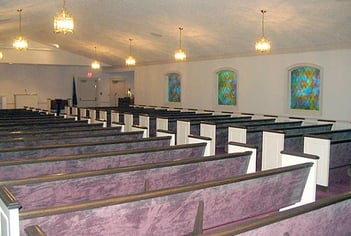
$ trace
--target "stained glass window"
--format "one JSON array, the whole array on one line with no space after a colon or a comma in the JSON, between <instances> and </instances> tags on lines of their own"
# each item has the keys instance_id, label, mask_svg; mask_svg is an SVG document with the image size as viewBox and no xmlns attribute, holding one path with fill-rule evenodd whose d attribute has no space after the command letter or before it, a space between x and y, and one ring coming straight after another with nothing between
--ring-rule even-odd
<instances>
[{"instance_id":1,"label":"stained glass window","mask_svg":"<svg viewBox=\"0 0 351 236\"><path fill-rule=\"evenodd\" d=\"M236 105L237 101L237 85L238 81L237 77L238 77L236 72L232 70L222 70L218 72L217 73L218 93L218 105Z\"/></svg>"},{"instance_id":2,"label":"stained glass window","mask_svg":"<svg viewBox=\"0 0 351 236\"><path fill-rule=\"evenodd\" d=\"M168 75L167 73L168 83L168 101L171 102L180 102L181 100L181 75L176 73L169 73Z\"/></svg>"},{"instance_id":3,"label":"stained glass window","mask_svg":"<svg viewBox=\"0 0 351 236\"><path fill-rule=\"evenodd\" d=\"M289 70L290 80L290 109L295 109L315 111L320 111L320 92L321 88L320 69L316 67L310 66L299 66L293 68Z\"/></svg>"}]
</instances>

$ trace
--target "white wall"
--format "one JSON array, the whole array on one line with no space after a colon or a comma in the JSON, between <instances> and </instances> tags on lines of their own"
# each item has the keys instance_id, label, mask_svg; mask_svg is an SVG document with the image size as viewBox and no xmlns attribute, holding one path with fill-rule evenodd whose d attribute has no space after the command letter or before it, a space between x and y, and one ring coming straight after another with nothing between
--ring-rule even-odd
<instances>
[{"instance_id":1,"label":"white wall","mask_svg":"<svg viewBox=\"0 0 351 236\"><path fill-rule=\"evenodd\" d=\"M6 96L7 100L7 108L14 108L14 94L38 94L39 108L47 109L47 99L50 98L64 98L62 99L72 98L73 84L73 77L86 77L89 70L90 72L90 67L86 66L65 66L43 65L30 65L8 64L0 64L0 96ZM102 73L94 73L94 76L103 78L106 76ZM104 97L108 94L103 92L101 100L102 102L109 99ZM102 91L106 90L105 86L101 86Z\"/></svg>"},{"instance_id":2,"label":"white wall","mask_svg":"<svg viewBox=\"0 0 351 236\"><path fill-rule=\"evenodd\" d=\"M347 50L339 50L276 55L274 54L235 58L156 65L142 66L135 67L134 78L134 86L130 86L135 96L135 103L138 104L219 110L223 110L276 115L290 115L287 110L288 104L288 75L287 70L290 66L300 63L306 63L318 65L323 68L322 95L322 112L320 119L351 120L351 107L349 103L351 99L351 80L348 75L351 58L351 49ZM7 108L14 108L14 94L27 93L38 93L40 107L47 108L47 98L72 98L72 77L85 77L90 70L90 66L23 65L0 63L0 96L7 96ZM230 67L236 69L239 73L238 96L238 104L237 108L220 107L216 106L216 81L215 72L219 69ZM182 91L181 104L173 104L167 103L165 74L170 72L177 72L182 74ZM104 71L93 75L102 79L101 94L101 100L105 106L108 101L109 91L109 79L116 76L115 72Z\"/></svg>"},{"instance_id":3,"label":"white wall","mask_svg":"<svg viewBox=\"0 0 351 236\"><path fill-rule=\"evenodd\" d=\"M250 57L243 57L205 61L176 63L160 65L140 66L135 68L135 86L136 104L206 109L223 110L276 115L293 115L288 113L288 68L294 65L302 63L314 64L322 67L322 111L320 119L351 120L351 106L349 102L351 98L351 80L348 75L351 58L351 49L347 50L338 50L277 55L273 54ZM239 72L238 93L238 104L237 108L220 107L216 105L216 80L215 73L219 68L235 68ZM179 72L182 76L181 87L182 85L181 104L173 104L167 103L165 74L171 72Z\"/></svg>"}]
</instances>

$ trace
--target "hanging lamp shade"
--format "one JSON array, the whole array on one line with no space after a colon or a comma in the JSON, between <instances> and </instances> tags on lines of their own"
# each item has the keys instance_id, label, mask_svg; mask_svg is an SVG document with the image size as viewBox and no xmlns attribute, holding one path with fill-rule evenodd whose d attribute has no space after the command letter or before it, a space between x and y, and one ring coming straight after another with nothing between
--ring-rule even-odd
<instances>
[{"instance_id":1,"label":"hanging lamp shade","mask_svg":"<svg viewBox=\"0 0 351 236\"><path fill-rule=\"evenodd\" d=\"M125 63L128 66L134 66L136 65L136 61L135 59L132 55L132 51L131 46L132 40L133 39L129 38L129 43L130 41L129 48L129 56L126 58Z\"/></svg>"},{"instance_id":2,"label":"hanging lamp shade","mask_svg":"<svg viewBox=\"0 0 351 236\"><path fill-rule=\"evenodd\" d=\"M101 66L100 65L99 61L97 60L96 53L96 47L94 47L95 51L94 57L94 61L92 62L91 67L92 69L96 70L100 69Z\"/></svg>"},{"instance_id":3,"label":"hanging lamp shade","mask_svg":"<svg viewBox=\"0 0 351 236\"><path fill-rule=\"evenodd\" d=\"M261 53L267 53L271 51L271 44L270 40L266 37L265 38L264 29L264 15L266 12L266 10L261 10L262 16L262 36L261 36L256 40L255 47L256 52Z\"/></svg>"},{"instance_id":4,"label":"hanging lamp shade","mask_svg":"<svg viewBox=\"0 0 351 236\"><path fill-rule=\"evenodd\" d=\"M58 11L54 17L54 33L61 33L65 34L69 33L73 33L74 29L74 20L71 14L66 8L66 1L64 0L62 9L59 12Z\"/></svg>"},{"instance_id":5,"label":"hanging lamp shade","mask_svg":"<svg viewBox=\"0 0 351 236\"><path fill-rule=\"evenodd\" d=\"M182 42L181 33L183 29L182 27L179 27L179 36L180 34L179 41L179 47L175 52L174 57L176 61L185 61L186 59L186 53L184 49L182 47Z\"/></svg>"},{"instance_id":6,"label":"hanging lamp shade","mask_svg":"<svg viewBox=\"0 0 351 236\"><path fill-rule=\"evenodd\" d=\"M17 11L19 14L19 36L16 37L13 41L13 48L20 51L25 50L28 48L28 40L25 39L22 35L22 19L21 15L22 13L22 9L17 9Z\"/></svg>"}]
</instances>

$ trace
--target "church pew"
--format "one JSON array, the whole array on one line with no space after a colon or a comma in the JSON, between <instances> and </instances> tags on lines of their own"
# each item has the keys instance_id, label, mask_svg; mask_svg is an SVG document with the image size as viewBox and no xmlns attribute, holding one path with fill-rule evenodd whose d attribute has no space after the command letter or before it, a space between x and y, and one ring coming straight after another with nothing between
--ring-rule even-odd
<instances>
[{"instance_id":1,"label":"church pew","mask_svg":"<svg viewBox=\"0 0 351 236\"><path fill-rule=\"evenodd\" d=\"M209 112L205 113L197 113L190 111L175 111L175 113L172 109L172 111L155 112L147 113L149 114L133 114L135 118L136 115L138 116L138 117L137 121L133 122L140 125L145 126L148 128L149 132L151 132L151 136L156 134L156 118L157 116L170 117L178 119L186 118L194 120L199 118L201 117L205 118L206 117L210 117L214 119L216 117L229 117L229 115L213 115L213 114Z\"/></svg>"},{"instance_id":2,"label":"church pew","mask_svg":"<svg viewBox=\"0 0 351 236\"><path fill-rule=\"evenodd\" d=\"M332 184L343 183L351 184L351 138L351 129L346 129L344 130L336 130L327 132L305 135L304 140L304 152L320 156L320 160L318 164L318 172L317 177L318 181L317 183L321 186L327 188Z\"/></svg>"},{"instance_id":3,"label":"church pew","mask_svg":"<svg viewBox=\"0 0 351 236\"><path fill-rule=\"evenodd\" d=\"M55 120L61 120L66 119L60 116L48 115L40 115L35 116L17 117L15 116L6 118L2 117L0 117L0 124L7 123L15 123L32 122L36 122L44 120L48 121ZM70 119L72 119L71 117Z\"/></svg>"},{"instance_id":4,"label":"church pew","mask_svg":"<svg viewBox=\"0 0 351 236\"><path fill-rule=\"evenodd\" d=\"M65 111L67 119L68 118L74 118L76 120L80 119L79 118L79 108L75 106L65 106Z\"/></svg>"},{"instance_id":5,"label":"church pew","mask_svg":"<svg viewBox=\"0 0 351 236\"><path fill-rule=\"evenodd\" d=\"M4 161L0 161L0 180L5 180L21 178L25 178L51 174L64 173L70 173L82 171L96 170L101 169L139 165L151 163L159 163L169 161L188 159L195 157L204 156L204 151L206 147L206 143L197 143L195 144L189 144L173 146L151 147L147 147L140 149L136 149L108 152L90 153L73 155L59 156L54 156L39 158L22 158L14 160Z\"/></svg>"},{"instance_id":6,"label":"church pew","mask_svg":"<svg viewBox=\"0 0 351 236\"><path fill-rule=\"evenodd\" d=\"M93 133L96 132L102 132L107 128L103 128L100 124L82 124L82 125L70 127L65 127L49 129L28 130L14 131L9 132L7 131L1 132L0 130L0 140L5 140L13 138L39 137L50 136L66 136L82 134L89 131ZM121 128L120 127L116 127L114 128L110 128L106 131L107 133L112 132L121 132Z\"/></svg>"},{"instance_id":7,"label":"church pew","mask_svg":"<svg viewBox=\"0 0 351 236\"><path fill-rule=\"evenodd\" d=\"M166 136L164 137L159 137L145 138L129 140L113 140L96 142L80 143L73 143L67 144L53 145L49 145L33 147L4 148L0 150L0 160L14 160L20 158L35 158L52 156L67 155L78 154L90 152L102 152L122 150L141 148L148 147L157 147L170 145L170 137Z\"/></svg>"},{"instance_id":8,"label":"church pew","mask_svg":"<svg viewBox=\"0 0 351 236\"><path fill-rule=\"evenodd\" d=\"M304 136L311 134L317 133L330 130L332 128L332 124L323 124L321 125L310 125L302 126L299 128L290 128L279 130L266 130L263 132L262 165L262 169L266 169L275 168L281 165L281 156L280 152L283 150L292 151L302 152L316 155L320 157L319 163L324 161L322 156L316 152L310 152L306 150L304 142ZM317 180L318 185L321 185L321 175L323 172L321 168L322 166L318 163Z\"/></svg>"},{"instance_id":9,"label":"church pew","mask_svg":"<svg viewBox=\"0 0 351 236\"><path fill-rule=\"evenodd\" d=\"M212 154L217 153L221 153L226 152L226 146L228 142L228 127L232 125L238 125L261 124L267 124L274 123L276 119L251 119L247 120L243 119L244 120L238 120L228 121L224 120L208 121L203 121L199 123L201 124L196 124L192 127L194 132L198 132L196 131L199 130L200 136L210 137L212 139L211 146L211 150L213 150Z\"/></svg>"},{"instance_id":10,"label":"church pew","mask_svg":"<svg viewBox=\"0 0 351 236\"><path fill-rule=\"evenodd\" d=\"M21 132L31 130L43 130L62 129L68 129L72 127L74 128L75 127L89 126L89 124L85 121L71 121L73 122L61 123L57 124L53 123L42 124L36 125L30 125L32 124L17 126L12 126L0 127L0 131L1 133L6 132ZM100 126L101 126L101 124L97 124Z\"/></svg>"},{"instance_id":11,"label":"church pew","mask_svg":"<svg viewBox=\"0 0 351 236\"><path fill-rule=\"evenodd\" d=\"M351 231L351 219L350 215L351 209L351 192L348 192L322 199L312 203L289 210L272 214L268 216L252 220L232 226L222 227L218 229L195 235L198 236L229 236L238 235L243 236L266 235L298 235L321 236L329 236L331 235L346 236L350 235Z\"/></svg>"},{"instance_id":12,"label":"church pew","mask_svg":"<svg viewBox=\"0 0 351 236\"><path fill-rule=\"evenodd\" d=\"M311 163L302 164L228 178L182 186L136 194L99 200L82 202L77 204L70 204L59 207L51 207L27 211L23 209L18 213L21 232L27 227L33 225L39 225L49 235L94 235L98 233L104 235L146 235L150 234L159 235L185 235L193 232L197 232L201 229L206 230L226 224L241 221L253 217L257 217L277 211L283 207L291 205L299 201L301 196L301 191L304 187ZM14 195L1 193L6 203L13 206L19 205Z\"/></svg>"},{"instance_id":13,"label":"church pew","mask_svg":"<svg viewBox=\"0 0 351 236\"><path fill-rule=\"evenodd\" d=\"M231 117L230 115L226 114L224 115L216 115L212 117L208 118L199 118L185 119L177 120L176 123L177 128L176 132L177 140L176 144L183 144L187 142L187 139L188 135L193 134L191 135L196 135L207 136L202 134L201 133L200 124L204 122L212 123L217 122L226 122L230 123L251 121L252 116L243 116Z\"/></svg>"},{"instance_id":14,"label":"church pew","mask_svg":"<svg viewBox=\"0 0 351 236\"><path fill-rule=\"evenodd\" d=\"M43 112L34 112L30 110L24 109L0 109L0 120L3 119L8 120L9 118L10 120L12 116L14 118L23 117L21 118L28 117L32 117L45 116L47 115Z\"/></svg>"},{"instance_id":15,"label":"church pew","mask_svg":"<svg viewBox=\"0 0 351 236\"><path fill-rule=\"evenodd\" d=\"M140 115L148 115L154 117L154 116L167 115L179 115L192 114L195 112L185 112L178 110L170 110L162 108L131 108L127 110L121 110L113 112L119 114L113 116L118 117L119 121L114 119L113 121L119 123L124 123L126 127L126 131L127 130L133 126L131 125L141 125L145 126L144 121L140 122Z\"/></svg>"},{"instance_id":16,"label":"church pew","mask_svg":"<svg viewBox=\"0 0 351 236\"><path fill-rule=\"evenodd\" d=\"M43 117L42 119L37 119L33 120L33 119L24 120L20 120L18 121L14 120L6 122L0 122L0 130L6 130L6 128L10 126L12 128L18 128L30 126L36 127L35 126L55 125L68 124L78 122L71 118L69 118L65 119L65 118L47 119ZM85 123L81 121L77 123Z\"/></svg>"},{"instance_id":17,"label":"church pew","mask_svg":"<svg viewBox=\"0 0 351 236\"><path fill-rule=\"evenodd\" d=\"M270 129L272 130L299 127L302 125L302 121L299 120L295 121L279 121L275 120L277 121L273 123L261 124L256 124L236 125L232 125L228 127L228 142L232 141L236 142L240 142L250 144L252 144L256 146L258 150L257 157L257 170L261 170L262 154L262 138L264 129Z\"/></svg>"},{"instance_id":18,"label":"church pew","mask_svg":"<svg viewBox=\"0 0 351 236\"><path fill-rule=\"evenodd\" d=\"M156 119L156 129L168 130L169 131L176 132L176 121L179 119L190 119L193 117L212 117L212 113L194 113L190 115L174 116L157 116Z\"/></svg>"},{"instance_id":19,"label":"church pew","mask_svg":"<svg viewBox=\"0 0 351 236\"><path fill-rule=\"evenodd\" d=\"M333 124L317 124L315 125L306 125L299 127L293 127L276 130L264 130L262 138L262 169L276 168L276 167L280 166L280 153L282 150L291 151L303 152L303 137L305 134L314 133L318 132L331 130Z\"/></svg>"},{"instance_id":20,"label":"church pew","mask_svg":"<svg viewBox=\"0 0 351 236\"><path fill-rule=\"evenodd\" d=\"M281 151L281 155L280 166L277 166L276 168L298 164L309 162L313 163L308 177L306 183L300 202L290 207L294 207L308 203L316 201L317 173L317 164L319 157L315 155L299 152L295 152ZM252 156L251 156L248 168L248 173L252 173L256 172L256 156L257 150L256 146L251 144L247 144L236 142L228 142L228 153L243 152L248 151L252 152Z\"/></svg>"},{"instance_id":21,"label":"church pew","mask_svg":"<svg viewBox=\"0 0 351 236\"><path fill-rule=\"evenodd\" d=\"M227 154L208 157L194 157L190 159L140 165L125 167L111 168L91 171L42 176L20 179L13 179L0 182L12 195L14 195L22 206L21 210L33 210L48 207L58 207L66 204L79 203L85 201L99 200L119 196L123 196L141 193L147 191L152 191L219 179L242 175L246 173L250 152L242 152L244 153Z\"/></svg>"},{"instance_id":22,"label":"church pew","mask_svg":"<svg viewBox=\"0 0 351 236\"><path fill-rule=\"evenodd\" d=\"M204 115L197 113L194 111L183 111L176 109L168 109L158 108L146 109L134 108L127 111L121 112L116 112L111 116L115 116L115 118L110 120L116 123L124 123L127 130L134 125L138 125L147 127L149 131L148 133L152 132L149 136L155 136L156 132L156 120L154 120L157 116L172 117L195 117ZM207 117L212 113L206 112Z\"/></svg>"},{"instance_id":23,"label":"church pew","mask_svg":"<svg viewBox=\"0 0 351 236\"><path fill-rule=\"evenodd\" d=\"M178 113L162 114L140 114L139 117L139 125L147 127L149 132L149 136L151 137L156 136L156 133L157 129L162 129L176 132L176 120L181 119L189 119L201 117L203 118L208 117L213 117L213 113L205 113L185 112L176 112ZM165 118L167 121L167 128L158 124L160 120L164 120Z\"/></svg>"},{"instance_id":24,"label":"church pew","mask_svg":"<svg viewBox=\"0 0 351 236\"><path fill-rule=\"evenodd\" d=\"M281 129L293 127L299 127L302 125L302 121L288 121L284 122L277 122L269 124L252 124L235 126L228 126L228 142L233 141L237 142L241 142L255 145L257 148L257 161L256 165L257 167L257 171L261 171L262 161L262 138L264 129Z\"/></svg>"},{"instance_id":25,"label":"church pew","mask_svg":"<svg viewBox=\"0 0 351 236\"><path fill-rule=\"evenodd\" d=\"M139 131L123 132L116 132L117 129L112 129L106 128L108 129L103 129L100 133L96 132L87 131L77 135L63 135L55 136L55 135L43 137L27 138L15 138L3 140L0 140L0 152L2 148L28 147L33 146L53 145L75 143L79 143L100 141L117 140L128 140L135 139L143 137L143 132ZM105 131L111 131L109 132L103 132Z\"/></svg>"}]
</instances>

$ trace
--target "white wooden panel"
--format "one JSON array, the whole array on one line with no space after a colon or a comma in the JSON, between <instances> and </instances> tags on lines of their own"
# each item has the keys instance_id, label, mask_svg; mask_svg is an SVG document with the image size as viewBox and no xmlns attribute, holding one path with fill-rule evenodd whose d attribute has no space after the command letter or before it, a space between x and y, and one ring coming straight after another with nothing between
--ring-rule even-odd
<instances>
[{"instance_id":1,"label":"white wooden panel","mask_svg":"<svg viewBox=\"0 0 351 236\"><path fill-rule=\"evenodd\" d=\"M301 201L291 206L284 208L280 209L281 211L296 207L313 202L316 200L316 193L317 171L317 164L318 160L316 159L307 158L302 156L296 155L292 155L283 153L282 156L282 167L310 162L314 163L310 170L301 199Z\"/></svg>"},{"instance_id":2,"label":"white wooden panel","mask_svg":"<svg viewBox=\"0 0 351 236\"><path fill-rule=\"evenodd\" d=\"M80 110L80 121L82 118L86 118L87 116L87 109L85 108L79 108Z\"/></svg>"},{"instance_id":3,"label":"white wooden panel","mask_svg":"<svg viewBox=\"0 0 351 236\"><path fill-rule=\"evenodd\" d=\"M228 153L242 152L246 151L250 151L252 152L249 163L247 171L247 173L252 173L256 172L256 166L257 150L256 148L252 148L244 145L240 145L228 144Z\"/></svg>"},{"instance_id":4,"label":"white wooden panel","mask_svg":"<svg viewBox=\"0 0 351 236\"><path fill-rule=\"evenodd\" d=\"M11 209L7 208L6 204L0 199L0 235L3 236L19 236L20 234L19 215L19 209L17 208L13 208Z\"/></svg>"},{"instance_id":5,"label":"white wooden panel","mask_svg":"<svg viewBox=\"0 0 351 236\"><path fill-rule=\"evenodd\" d=\"M209 146L210 144L210 155L215 155L216 149L216 125L203 123L200 123L200 136L212 138L211 139Z\"/></svg>"},{"instance_id":6,"label":"white wooden panel","mask_svg":"<svg viewBox=\"0 0 351 236\"><path fill-rule=\"evenodd\" d=\"M246 135L247 131L246 128L230 127L228 129L228 142L234 141L233 142L247 143L246 142Z\"/></svg>"},{"instance_id":7,"label":"white wooden panel","mask_svg":"<svg viewBox=\"0 0 351 236\"><path fill-rule=\"evenodd\" d=\"M125 132L131 131L131 127L133 126L133 114L128 113L124 113L124 118L125 128Z\"/></svg>"},{"instance_id":8,"label":"white wooden panel","mask_svg":"<svg viewBox=\"0 0 351 236\"><path fill-rule=\"evenodd\" d=\"M330 154L330 140L328 139L322 139L311 137L304 137L304 153L311 154L319 156L319 158L317 166L317 184L328 188L329 176Z\"/></svg>"},{"instance_id":9,"label":"white wooden panel","mask_svg":"<svg viewBox=\"0 0 351 236\"><path fill-rule=\"evenodd\" d=\"M72 107L72 115L77 117L78 115L78 107Z\"/></svg>"},{"instance_id":10,"label":"white wooden panel","mask_svg":"<svg viewBox=\"0 0 351 236\"><path fill-rule=\"evenodd\" d=\"M171 136L170 145L173 146L175 145L175 135L174 133L164 132L160 129L158 129L156 133L156 136L159 137L167 136Z\"/></svg>"},{"instance_id":11,"label":"white wooden panel","mask_svg":"<svg viewBox=\"0 0 351 236\"><path fill-rule=\"evenodd\" d=\"M89 109L90 124L91 122L92 124L95 123L96 119L96 110L94 109Z\"/></svg>"},{"instance_id":12,"label":"white wooden panel","mask_svg":"<svg viewBox=\"0 0 351 236\"><path fill-rule=\"evenodd\" d=\"M143 138L148 138L148 128L140 126L133 126L129 129L132 129L129 131L143 131L142 139Z\"/></svg>"},{"instance_id":13,"label":"white wooden panel","mask_svg":"<svg viewBox=\"0 0 351 236\"><path fill-rule=\"evenodd\" d=\"M156 120L156 129L168 130L168 118L161 118L157 117Z\"/></svg>"},{"instance_id":14,"label":"white wooden panel","mask_svg":"<svg viewBox=\"0 0 351 236\"><path fill-rule=\"evenodd\" d=\"M119 112L113 111L111 113L111 123L116 122L118 123L119 121Z\"/></svg>"},{"instance_id":15,"label":"white wooden panel","mask_svg":"<svg viewBox=\"0 0 351 236\"><path fill-rule=\"evenodd\" d=\"M125 125L124 124L116 123L111 123L111 127L121 127L121 132L125 132Z\"/></svg>"},{"instance_id":16,"label":"white wooden panel","mask_svg":"<svg viewBox=\"0 0 351 236\"><path fill-rule=\"evenodd\" d=\"M99 119L102 120L107 120L107 111L100 111L99 114Z\"/></svg>"},{"instance_id":17,"label":"white wooden panel","mask_svg":"<svg viewBox=\"0 0 351 236\"><path fill-rule=\"evenodd\" d=\"M286 136L282 133L263 131L262 152L262 170L266 170L276 168L281 166L281 153L280 153L284 148L284 136Z\"/></svg>"},{"instance_id":18,"label":"white wooden panel","mask_svg":"<svg viewBox=\"0 0 351 236\"><path fill-rule=\"evenodd\" d=\"M211 140L206 140L199 138L194 137L196 136L190 136L186 138L188 139L187 143L191 144L196 143L206 143L205 152L204 151L204 156L209 156L211 155L210 144Z\"/></svg>"},{"instance_id":19,"label":"white wooden panel","mask_svg":"<svg viewBox=\"0 0 351 236\"><path fill-rule=\"evenodd\" d=\"M190 133L190 121L187 121L177 120L177 130L176 135L177 139L176 144L178 145L183 144L187 144L188 142L188 136Z\"/></svg>"},{"instance_id":20,"label":"white wooden panel","mask_svg":"<svg viewBox=\"0 0 351 236\"><path fill-rule=\"evenodd\" d=\"M150 121L150 117L148 116L140 115L139 118L139 125L147 128L146 135L146 137L149 137Z\"/></svg>"}]
</instances>

